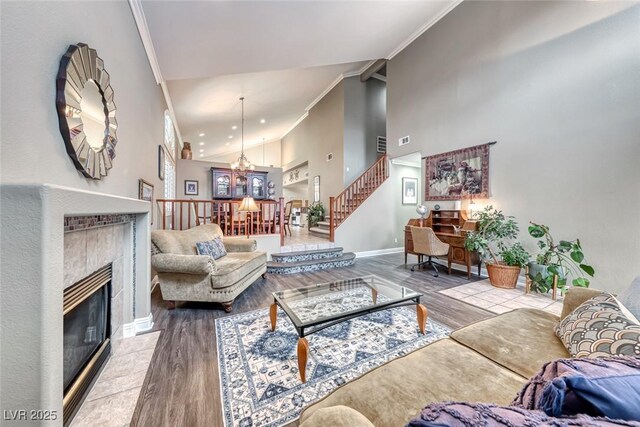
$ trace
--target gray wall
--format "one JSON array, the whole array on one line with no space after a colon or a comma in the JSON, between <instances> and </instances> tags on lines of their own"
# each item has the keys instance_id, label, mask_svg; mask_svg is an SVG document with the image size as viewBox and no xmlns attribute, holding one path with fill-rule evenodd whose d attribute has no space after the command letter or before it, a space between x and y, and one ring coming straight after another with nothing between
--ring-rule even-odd
<instances>
[{"instance_id":1,"label":"gray wall","mask_svg":"<svg viewBox=\"0 0 640 427\"><path fill-rule=\"evenodd\" d=\"M157 146L163 142L163 114L166 107L160 88L155 82L129 6L127 2L6 2L1 3L2 19L1 27L2 50L1 149L0 178L2 183L48 183L134 198L138 198L138 179L142 178L154 184L156 197L161 197L163 188L157 172ZM111 77L111 84L115 92L116 116L118 123L116 157L108 176L99 181L87 180L77 171L67 153L59 130L55 102L56 80L60 59L70 44L83 42L96 49Z\"/></svg>"},{"instance_id":2,"label":"gray wall","mask_svg":"<svg viewBox=\"0 0 640 427\"><path fill-rule=\"evenodd\" d=\"M343 81L334 88L311 109L307 117L282 139L282 161L283 169L286 170L293 166L308 162L309 179L308 192L310 200L313 200L313 177L320 175L321 200L325 206L328 206L329 197L339 194L344 188L343 170L344 160L343 144L344 140L344 96ZM325 161L327 153L333 153L333 160L329 162Z\"/></svg>"},{"instance_id":3,"label":"gray wall","mask_svg":"<svg viewBox=\"0 0 640 427\"><path fill-rule=\"evenodd\" d=\"M344 186L349 185L377 160L376 144L377 136L386 136L386 83L373 78L361 83L359 75L343 80L344 86L344 100L345 104L344 111Z\"/></svg>"},{"instance_id":4,"label":"gray wall","mask_svg":"<svg viewBox=\"0 0 640 427\"><path fill-rule=\"evenodd\" d=\"M597 275L591 286L616 291L623 289L640 270L640 224L637 220L640 209L639 169L640 147L640 6L632 3L598 2L464 2L393 59L387 66L389 151L392 157L420 150L424 156L495 140L499 142L491 149L490 198L479 203L493 205L516 217L524 231L529 219L548 224L558 240L580 237L588 261L596 267ZM411 135L411 144L398 148L396 141L403 135ZM524 242L534 251L533 241L522 233Z\"/></svg>"},{"instance_id":5,"label":"gray wall","mask_svg":"<svg viewBox=\"0 0 640 427\"><path fill-rule=\"evenodd\" d=\"M361 205L336 230L336 244L343 247L347 251L362 252L385 249L400 248L404 246L404 227L410 218L418 217L415 211L416 205L402 205L402 177L420 177L420 168L389 164L389 178Z\"/></svg>"}]
</instances>

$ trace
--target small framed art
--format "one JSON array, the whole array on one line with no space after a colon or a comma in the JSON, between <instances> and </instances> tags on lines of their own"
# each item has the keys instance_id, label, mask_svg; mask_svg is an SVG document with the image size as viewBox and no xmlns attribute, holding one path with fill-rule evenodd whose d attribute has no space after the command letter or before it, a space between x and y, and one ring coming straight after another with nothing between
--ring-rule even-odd
<instances>
[{"instance_id":1,"label":"small framed art","mask_svg":"<svg viewBox=\"0 0 640 427\"><path fill-rule=\"evenodd\" d=\"M416 178L402 177L402 205L416 205L418 202L418 179Z\"/></svg>"},{"instance_id":2,"label":"small framed art","mask_svg":"<svg viewBox=\"0 0 640 427\"><path fill-rule=\"evenodd\" d=\"M199 181L195 180L185 180L184 183L184 194L188 196L197 195L199 194Z\"/></svg>"}]
</instances>

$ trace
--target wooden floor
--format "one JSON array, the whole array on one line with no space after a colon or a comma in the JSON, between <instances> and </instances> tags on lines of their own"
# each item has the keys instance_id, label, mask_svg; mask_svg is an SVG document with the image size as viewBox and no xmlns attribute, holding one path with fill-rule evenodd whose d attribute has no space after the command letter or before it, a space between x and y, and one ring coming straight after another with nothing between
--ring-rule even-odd
<instances>
[{"instance_id":1,"label":"wooden floor","mask_svg":"<svg viewBox=\"0 0 640 427\"><path fill-rule=\"evenodd\" d=\"M154 330L163 330L147 378L131 426L189 426L223 427L219 386L214 319L227 315L218 304L180 303L174 311L165 309L158 287L152 295ZM438 278L433 277L431 271L412 272L404 266L402 253L357 259L354 267L291 275L269 275L253 284L234 302L234 314L269 306L272 301L271 292L282 289L374 274L425 294L422 301L428 308L430 317L452 328L457 328L494 315L489 312L437 293L437 291L469 282L464 274L456 271L449 277L445 272Z\"/></svg>"}]
</instances>

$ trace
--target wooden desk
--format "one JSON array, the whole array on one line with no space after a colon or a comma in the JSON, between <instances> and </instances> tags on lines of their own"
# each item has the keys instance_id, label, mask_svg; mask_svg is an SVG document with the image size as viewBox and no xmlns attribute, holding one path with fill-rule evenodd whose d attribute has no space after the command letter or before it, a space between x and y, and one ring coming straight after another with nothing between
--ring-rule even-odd
<instances>
[{"instance_id":1,"label":"wooden desk","mask_svg":"<svg viewBox=\"0 0 640 427\"><path fill-rule=\"evenodd\" d=\"M480 276L481 268L481 264L480 259L477 253L466 250L464 244L466 232L462 230L458 235L457 233L436 231L435 233L440 240L450 245L448 256L448 264L449 274L451 274L451 267L452 263L466 266L468 279L471 279L471 265L477 265L478 269L478 276ZM419 227L428 226L428 220L414 219L410 219L408 223L405 227L405 264L407 264L407 255L412 254L418 256L420 263L421 255L414 252L412 235L409 227L414 226Z\"/></svg>"}]
</instances>

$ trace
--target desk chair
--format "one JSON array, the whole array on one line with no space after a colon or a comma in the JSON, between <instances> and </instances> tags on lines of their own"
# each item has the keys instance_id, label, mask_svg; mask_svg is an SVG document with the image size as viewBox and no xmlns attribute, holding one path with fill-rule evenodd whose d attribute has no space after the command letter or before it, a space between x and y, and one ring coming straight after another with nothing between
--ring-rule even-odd
<instances>
[{"instance_id":1,"label":"desk chair","mask_svg":"<svg viewBox=\"0 0 640 427\"><path fill-rule=\"evenodd\" d=\"M420 267L424 265L429 265L435 270L435 277L438 277L438 270L436 266L437 264L432 261L432 257L445 256L449 254L450 245L439 240L432 228L426 227L420 227L410 226L413 242L414 252L428 257L427 261L411 266L411 271L415 271L416 267Z\"/></svg>"}]
</instances>

